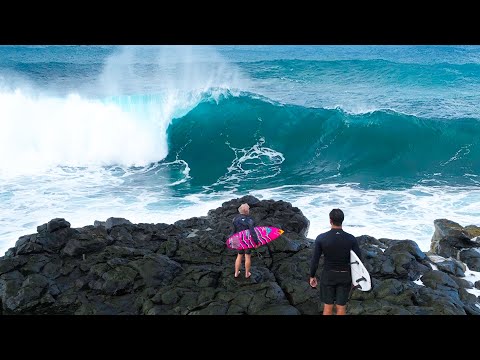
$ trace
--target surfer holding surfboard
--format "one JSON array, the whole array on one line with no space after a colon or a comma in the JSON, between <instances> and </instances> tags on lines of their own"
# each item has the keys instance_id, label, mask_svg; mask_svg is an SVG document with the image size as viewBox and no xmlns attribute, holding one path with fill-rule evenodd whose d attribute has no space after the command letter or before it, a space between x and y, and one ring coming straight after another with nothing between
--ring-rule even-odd
<instances>
[{"instance_id":1,"label":"surfer holding surfboard","mask_svg":"<svg viewBox=\"0 0 480 360\"><path fill-rule=\"evenodd\" d=\"M254 229L254 220L249 216L249 212L250 206L246 203L240 205L238 209L239 214L235 216L233 220L234 230L235 233L245 230L249 230L253 241L256 246L260 245L260 242ZM245 278L249 278L251 275L250 269L251 265L251 249L246 249L244 250L239 250L237 256L235 263L235 278L239 277L243 255L245 255Z\"/></svg>"},{"instance_id":2,"label":"surfer holding surfboard","mask_svg":"<svg viewBox=\"0 0 480 360\"><path fill-rule=\"evenodd\" d=\"M344 218L344 214L342 210L338 209L333 209L329 214L331 230L317 236L315 243L314 254L311 261L310 272L310 286L316 288L318 283L315 274L317 270L320 257L323 253L325 257L324 265L320 281L320 295L321 301L325 303L323 313L323 315L332 315L334 304L336 307L336 315L346 315L346 305L352 285L351 257L349 252L353 250L360 260L361 256L360 250L356 237L342 230L342 225ZM368 279L360 281L371 282L367 272ZM361 290L360 282L359 286Z\"/></svg>"}]
</instances>

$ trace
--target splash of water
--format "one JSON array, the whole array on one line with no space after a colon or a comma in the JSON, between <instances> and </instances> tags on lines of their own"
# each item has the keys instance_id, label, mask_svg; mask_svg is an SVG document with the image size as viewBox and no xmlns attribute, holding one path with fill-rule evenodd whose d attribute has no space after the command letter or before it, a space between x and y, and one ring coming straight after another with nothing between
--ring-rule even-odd
<instances>
[{"instance_id":1,"label":"splash of water","mask_svg":"<svg viewBox=\"0 0 480 360\"><path fill-rule=\"evenodd\" d=\"M128 166L144 166L163 159L168 153L166 131L172 118L182 116L200 102L206 93L211 97L219 96L219 92L239 89L248 82L235 67L226 62L212 47L158 46L151 47L125 46L105 60L104 69L95 86L100 97L92 98L75 92L58 96L38 88L34 91L17 88L13 91L6 89L0 90L0 177L13 175L34 174L60 165L78 167L115 165Z\"/></svg>"}]
</instances>

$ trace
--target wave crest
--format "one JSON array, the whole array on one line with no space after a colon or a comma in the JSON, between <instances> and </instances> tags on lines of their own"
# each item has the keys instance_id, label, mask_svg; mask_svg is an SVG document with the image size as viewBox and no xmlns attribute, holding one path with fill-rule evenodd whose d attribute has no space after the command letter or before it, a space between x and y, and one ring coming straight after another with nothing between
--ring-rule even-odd
<instances>
[{"instance_id":1,"label":"wave crest","mask_svg":"<svg viewBox=\"0 0 480 360\"><path fill-rule=\"evenodd\" d=\"M431 178L441 182L465 181L465 174L480 174L480 121L476 119L428 119L397 113L393 111L377 111L356 115L347 113L340 109L320 109L274 103L244 93L238 96L224 98L217 102L205 100L183 117L174 120L167 130L170 156L177 156L189 163L192 183L199 185L224 184L226 180L252 182L252 168L249 173L238 164L239 156L238 149L245 153L259 147L280 155L282 160L277 163L264 164L257 162L253 172L259 174L255 181L258 185L315 184L326 182L333 178L337 181L367 183L409 184Z\"/></svg>"}]
</instances>

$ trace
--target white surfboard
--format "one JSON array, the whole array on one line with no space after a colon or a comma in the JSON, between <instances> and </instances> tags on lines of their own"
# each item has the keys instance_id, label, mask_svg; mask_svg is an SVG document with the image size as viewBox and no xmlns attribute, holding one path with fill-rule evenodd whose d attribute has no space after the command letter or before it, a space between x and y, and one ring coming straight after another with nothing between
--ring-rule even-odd
<instances>
[{"instance_id":1,"label":"white surfboard","mask_svg":"<svg viewBox=\"0 0 480 360\"><path fill-rule=\"evenodd\" d=\"M369 291L371 288L371 279L369 274L367 270L361 261L352 249L350 252L350 258L351 270L352 282L353 286L362 291Z\"/></svg>"}]
</instances>

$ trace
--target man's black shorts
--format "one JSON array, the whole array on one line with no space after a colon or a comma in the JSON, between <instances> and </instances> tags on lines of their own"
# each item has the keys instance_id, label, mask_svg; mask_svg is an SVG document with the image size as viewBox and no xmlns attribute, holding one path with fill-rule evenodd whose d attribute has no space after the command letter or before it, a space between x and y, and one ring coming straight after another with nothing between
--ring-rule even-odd
<instances>
[{"instance_id":1,"label":"man's black shorts","mask_svg":"<svg viewBox=\"0 0 480 360\"><path fill-rule=\"evenodd\" d=\"M322 271L322 274L320 282L320 298L322 302L329 305L334 304L345 306L348 300L351 288L352 288L351 275L350 271L341 272L335 271Z\"/></svg>"},{"instance_id":2,"label":"man's black shorts","mask_svg":"<svg viewBox=\"0 0 480 360\"><path fill-rule=\"evenodd\" d=\"M251 253L251 249L247 249L243 250L239 250L238 253L239 254L244 255L242 254L246 254L250 255Z\"/></svg>"}]
</instances>

